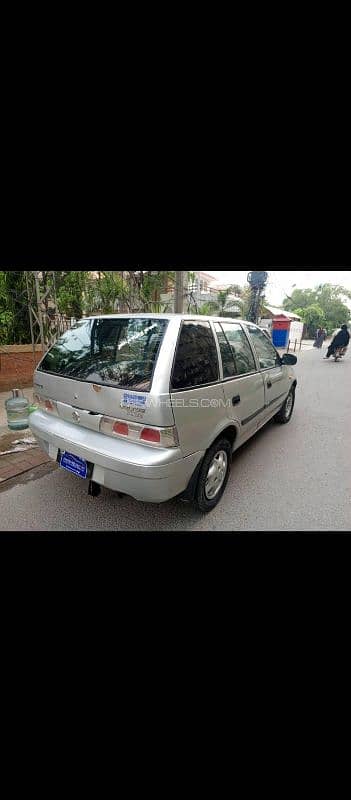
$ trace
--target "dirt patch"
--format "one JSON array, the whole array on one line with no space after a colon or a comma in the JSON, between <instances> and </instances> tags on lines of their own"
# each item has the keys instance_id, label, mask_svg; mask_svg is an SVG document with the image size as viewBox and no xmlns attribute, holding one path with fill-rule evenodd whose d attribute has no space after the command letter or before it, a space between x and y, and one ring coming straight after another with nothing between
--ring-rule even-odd
<instances>
[{"instance_id":1,"label":"dirt patch","mask_svg":"<svg viewBox=\"0 0 351 800\"><path fill-rule=\"evenodd\" d=\"M29 429L27 430L7 433L0 436L0 459L6 455L18 452L24 452L38 448L38 444Z\"/></svg>"},{"instance_id":2,"label":"dirt patch","mask_svg":"<svg viewBox=\"0 0 351 800\"><path fill-rule=\"evenodd\" d=\"M55 462L51 461L41 465L31 468L26 472L21 473L12 478L0 483L0 494L9 490L17 485L23 485L40 478L49 473L58 469L58 465Z\"/></svg>"},{"instance_id":3,"label":"dirt patch","mask_svg":"<svg viewBox=\"0 0 351 800\"><path fill-rule=\"evenodd\" d=\"M0 452L6 451L12 449L13 442L20 438L24 438L27 434L26 430L23 431L11 432L3 434L0 438ZM29 428L27 433L30 433Z\"/></svg>"}]
</instances>

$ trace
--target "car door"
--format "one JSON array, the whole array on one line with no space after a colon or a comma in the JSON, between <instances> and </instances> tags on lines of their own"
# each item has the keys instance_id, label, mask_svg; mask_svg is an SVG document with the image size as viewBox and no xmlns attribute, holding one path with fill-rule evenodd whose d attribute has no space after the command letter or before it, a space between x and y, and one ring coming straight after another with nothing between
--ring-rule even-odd
<instances>
[{"instance_id":1,"label":"car door","mask_svg":"<svg viewBox=\"0 0 351 800\"><path fill-rule=\"evenodd\" d=\"M260 371L264 381L265 409L260 418L267 418L271 416L273 412L281 406L290 388L290 383L286 366L282 365L279 354L267 337L257 326L251 323L246 323L245 327L255 351L258 359Z\"/></svg>"},{"instance_id":2,"label":"car door","mask_svg":"<svg viewBox=\"0 0 351 800\"><path fill-rule=\"evenodd\" d=\"M171 379L171 402L181 448L184 456L200 451L205 451L223 428L224 404L223 388L220 379L218 356L214 334L209 321L198 319L187 319L182 321L176 349Z\"/></svg>"},{"instance_id":3,"label":"car door","mask_svg":"<svg viewBox=\"0 0 351 800\"><path fill-rule=\"evenodd\" d=\"M240 434L240 440L246 439L256 431L258 415L263 412L265 404L263 376L259 370L252 348L241 324L236 322L229 322L223 321L213 323L219 346L223 370L223 387L225 398L227 415L238 423Z\"/></svg>"}]
</instances>

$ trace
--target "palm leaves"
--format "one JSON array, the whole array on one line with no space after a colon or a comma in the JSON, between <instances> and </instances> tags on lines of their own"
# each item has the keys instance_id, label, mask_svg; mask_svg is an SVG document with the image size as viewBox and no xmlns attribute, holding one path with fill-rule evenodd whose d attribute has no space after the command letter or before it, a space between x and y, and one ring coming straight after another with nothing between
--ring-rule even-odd
<instances>
[{"instance_id":1,"label":"palm leaves","mask_svg":"<svg viewBox=\"0 0 351 800\"><path fill-rule=\"evenodd\" d=\"M242 297L244 290L240 287L236 285L231 285L225 289L219 290L215 298L202 306L200 310L200 314L224 316L229 315L234 305L240 308L240 314L243 310L244 304Z\"/></svg>"}]
</instances>

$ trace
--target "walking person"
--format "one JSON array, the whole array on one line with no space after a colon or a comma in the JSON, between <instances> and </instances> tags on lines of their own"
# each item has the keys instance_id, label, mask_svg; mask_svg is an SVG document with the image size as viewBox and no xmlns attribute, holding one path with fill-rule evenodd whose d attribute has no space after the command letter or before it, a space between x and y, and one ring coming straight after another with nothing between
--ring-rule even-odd
<instances>
[{"instance_id":1,"label":"walking person","mask_svg":"<svg viewBox=\"0 0 351 800\"><path fill-rule=\"evenodd\" d=\"M326 333L325 329L322 327L317 330L315 341L313 346L319 349L321 348L325 338L326 338Z\"/></svg>"},{"instance_id":2,"label":"walking person","mask_svg":"<svg viewBox=\"0 0 351 800\"><path fill-rule=\"evenodd\" d=\"M325 358L327 359L334 353L336 348L348 346L349 341L350 339L350 335L346 324L342 324L340 331L336 334L328 348Z\"/></svg>"}]
</instances>

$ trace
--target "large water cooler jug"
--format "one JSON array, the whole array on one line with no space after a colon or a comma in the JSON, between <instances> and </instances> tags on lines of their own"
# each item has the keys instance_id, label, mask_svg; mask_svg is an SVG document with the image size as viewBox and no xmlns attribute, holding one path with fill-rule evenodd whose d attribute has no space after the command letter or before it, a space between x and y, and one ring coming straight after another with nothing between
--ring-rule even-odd
<instances>
[{"instance_id":1,"label":"large water cooler jug","mask_svg":"<svg viewBox=\"0 0 351 800\"><path fill-rule=\"evenodd\" d=\"M29 427L28 425L29 411L29 401L23 395L22 390L16 389L12 389L12 398L5 401L5 406L7 414L7 423L10 430L23 430Z\"/></svg>"}]
</instances>

